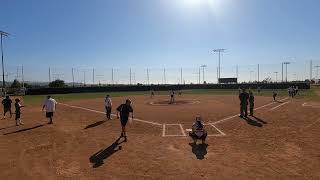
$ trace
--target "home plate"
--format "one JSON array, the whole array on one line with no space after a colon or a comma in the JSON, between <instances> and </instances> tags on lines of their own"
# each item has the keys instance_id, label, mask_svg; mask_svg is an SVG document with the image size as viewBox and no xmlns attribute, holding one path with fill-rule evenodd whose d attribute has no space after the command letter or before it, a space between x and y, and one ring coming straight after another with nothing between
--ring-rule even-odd
<instances>
[{"instance_id":1,"label":"home plate","mask_svg":"<svg viewBox=\"0 0 320 180\"><path fill-rule=\"evenodd\" d=\"M186 129L187 132L191 132L193 130L191 129Z\"/></svg>"}]
</instances>

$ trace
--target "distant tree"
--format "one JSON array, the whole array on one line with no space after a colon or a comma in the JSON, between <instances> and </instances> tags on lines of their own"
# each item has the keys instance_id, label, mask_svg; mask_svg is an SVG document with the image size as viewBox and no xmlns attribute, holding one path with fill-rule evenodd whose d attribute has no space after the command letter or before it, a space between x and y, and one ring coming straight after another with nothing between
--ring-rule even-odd
<instances>
[{"instance_id":1,"label":"distant tree","mask_svg":"<svg viewBox=\"0 0 320 180\"><path fill-rule=\"evenodd\" d=\"M56 79L58 80L53 81L49 83L49 87L65 87L66 85L64 81L62 80Z\"/></svg>"},{"instance_id":2,"label":"distant tree","mask_svg":"<svg viewBox=\"0 0 320 180\"><path fill-rule=\"evenodd\" d=\"M16 79L15 79L11 85L11 88L21 88L22 86L20 82Z\"/></svg>"},{"instance_id":3,"label":"distant tree","mask_svg":"<svg viewBox=\"0 0 320 180\"><path fill-rule=\"evenodd\" d=\"M26 83L24 83L24 87L27 88L32 88L34 87L30 84Z\"/></svg>"}]
</instances>

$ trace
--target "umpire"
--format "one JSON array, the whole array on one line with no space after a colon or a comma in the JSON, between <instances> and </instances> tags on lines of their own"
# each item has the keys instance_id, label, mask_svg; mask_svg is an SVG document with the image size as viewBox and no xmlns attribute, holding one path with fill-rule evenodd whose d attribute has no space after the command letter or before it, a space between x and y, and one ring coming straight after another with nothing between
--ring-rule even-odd
<instances>
[{"instance_id":1,"label":"umpire","mask_svg":"<svg viewBox=\"0 0 320 180\"><path fill-rule=\"evenodd\" d=\"M239 117L243 118L248 116L247 108L248 104L249 94L247 93L245 88L242 89L242 94L241 92L239 96L240 104L240 115Z\"/></svg>"}]
</instances>

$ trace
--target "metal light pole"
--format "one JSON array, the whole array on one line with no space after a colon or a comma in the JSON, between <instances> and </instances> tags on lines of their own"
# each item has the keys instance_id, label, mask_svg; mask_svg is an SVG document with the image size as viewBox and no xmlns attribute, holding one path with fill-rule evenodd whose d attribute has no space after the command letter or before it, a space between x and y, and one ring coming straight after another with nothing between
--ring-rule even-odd
<instances>
[{"instance_id":1,"label":"metal light pole","mask_svg":"<svg viewBox=\"0 0 320 180\"><path fill-rule=\"evenodd\" d=\"M284 65L286 65L286 83L288 79L287 78L287 65L291 63L289 62L283 62Z\"/></svg>"},{"instance_id":2,"label":"metal light pole","mask_svg":"<svg viewBox=\"0 0 320 180\"><path fill-rule=\"evenodd\" d=\"M111 71L112 75L112 85L114 85L114 69L113 68L111 69L112 73Z\"/></svg>"},{"instance_id":3,"label":"metal light pole","mask_svg":"<svg viewBox=\"0 0 320 180\"><path fill-rule=\"evenodd\" d=\"M92 78L93 76L92 82L93 80L93 86L95 83L95 69L93 67L93 71Z\"/></svg>"},{"instance_id":4,"label":"metal light pole","mask_svg":"<svg viewBox=\"0 0 320 180\"><path fill-rule=\"evenodd\" d=\"M283 68L283 63L281 64L282 66L282 83L284 81L284 77Z\"/></svg>"},{"instance_id":5,"label":"metal light pole","mask_svg":"<svg viewBox=\"0 0 320 180\"><path fill-rule=\"evenodd\" d=\"M83 74L84 78L83 76L84 80L84 86L86 86L86 70L83 70Z\"/></svg>"},{"instance_id":6,"label":"metal light pole","mask_svg":"<svg viewBox=\"0 0 320 180\"><path fill-rule=\"evenodd\" d=\"M258 63L258 70L257 68L258 76L258 82L259 84L260 74L260 65Z\"/></svg>"},{"instance_id":7,"label":"metal light pole","mask_svg":"<svg viewBox=\"0 0 320 180\"><path fill-rule=\"evenodd\" d=\"M74 76L74 68L72 68L72 77L73 87L75 87Z\"/></svg>"},{"instance_id":8,"label":"metal light pole","mask_svg":"<svg viewBox=\"0 0 320 180\"><path fill-rule=\"evenodd\" d=\"M313 67L317 68L316 69L316 78L319 79L319 71L320 65L317 65Z\"/></svg>"},{"instance_id":9,"label":"metal light pole","mask_svg":"<svg viewBox=\"0 0 320 180\"><path fill-rule=\"evenodd\" d=\"M24 89L24 66L22 66L22 71L21 69L22 77L22 86Z\"/></svg>"},{"instance_id":10,"label":"metal light pole","mask_svg":"<svg viewBox=\"0 0 320 180\"><path fill-rule=\"evenodd\" d=\"M132 72L130 67L130 83L129 83L131 86L132 82Z\"/></svg>"},{"instance_id":11,"label":"metal light pole","mask_svg":"<svg viewBox=\"0 0 320 180\"><path fill-rule=\"evenodd\" d=\"M312 60L310 60L310 82L312 79L312 68L313 64L312 66Z\"/></svg>"},{"instance_id":12,"label":"metal light pole","mask_svg":"<svg viewBox=\"0 0 320 180\"><path fill-rule=\"evenodd\" d=\"M199 68L198 75L198 84L201 84L201 68Z\"/></svg>"},{"instance_id":13,"label":"metal light pole","mask_svg":"<svg viewBox=\"0 0 320 180\"><path fill-rule=\"evenodd\" d=\"M149 68L147 68L147 85L150 85L150 81L149 72Z\"/></svg>"},{"instance_id":14,"label":"metal light pole","mask_svg":"<svg viewBox=\"0 0 320 180\"><path fill-rule=\"evenodd\" d=\"M181 82L179 83L183 84L183 69L181 67L180 72L180 78Z\"/></svg>"},{"instance_id":15,"label":"metal light pole","mask_svg":"<svg viewBox=\"0 0 320 180\"><path fill-rule=\"evenodd\" d=\"M4 96L5 94L5 90L4 92L5 86L5 76L4 67L4 63L3 48L3 36L7 36L6 37L10 34L9 33L2 31L0 31L1 41L1 54L2 60L1 58L2 62L2 72L3 80L2 87L3 85L2 90Z\"/></svg>"},{"instance_id":16,"label":"metal light pole","mask_svg":"<svg viewBox=\"0 0 320 180\"><path fill-rule=\"evenodd\" d=\"M205 80L204 76L206 76L204 74L205 68L208 66L206 65L201 65L201 66L203 73L203 83L205 82L204 78Z\"/></svg>"},{"instance_id":17,"label":"metal light pole","mask_svg":"<svg viewBox=\"0 0 320 180\"><path fill-rule=\"evenodd\" d=\"M213 52L218 53L219 58L218 67L218 82L219 84L219 80L221 77L221 68L220 63L221 65L220 61L221 57L219 56L221 56L221 52L224 52L226 50L224 49L214 49Z\"/></svg>"},{"instance_id":18,"label":"metal light pole","mask_svg":"<svg viewBox=\"0 0 320 180\"><path fill-rule=\"evenodd\" d=\"M164 84L166 84L166 69L164 67L163 71L164 79Z\"/></svg>"}]
</instances>

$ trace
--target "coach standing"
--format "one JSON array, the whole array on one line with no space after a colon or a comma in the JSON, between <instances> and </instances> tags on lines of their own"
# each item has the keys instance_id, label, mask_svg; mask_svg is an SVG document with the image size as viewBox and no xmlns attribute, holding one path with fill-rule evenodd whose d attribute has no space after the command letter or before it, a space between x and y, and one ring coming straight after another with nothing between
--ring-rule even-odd
<instances>
[{"instance_id":1,"label":"coach standing","mask_svg":"<svg viewBox=\"0 0 320 180\"><path fill-rule=\"evenodd\" d=\"M50 97L52 96L47 96L47 98L44 103L42 110L46 109L46 118L50 119L49 120L49 123L47 124L52 124L53 122L53 117L55 110L56 112L56 108L57 102L52 98Z\"/></svg>"},{"instance_id":2,"label":"coach standing","mask_svg":"<svg viewBox=\"0 0 320 180\"><path fill-rule=\"evenodd\" d=\"M243 89L241 94L239 95L240 103L240 116L238 116L242 118L247 117L248 113L247 110L249 95L246 91L246 89Z\"/></svg>"},{"instance_id":3,"label":"coach standing","mask_svg":"<svg viewBox=\"0 0 320 180\"><path fill-rule=\"evenodd\" d=\"M132 113L132 121L134 117L133 114L133 109L131 105L131 100L127 99L125 104L121 104L117 109L117 118L119 118L119 112L120 114L120 120L122 128L121 137L123 137L125 138L125 142L127 141L126 130L126 125L128 121L130 112Z\"/></svg>"},{"instance_id":4,"label":"coach standing","mask_svg":"<svg viewBox=\"0 0 320 180\"><path fill-rule=\"evenodd\" d=\"M112 101L109 95L107 95L105 99L105 103L106 115L108 120L111 120L111 115L112 105Z\"/></svg>"},{"instance_id":5,"label":"coach standing","mask_svg":"<svg viewBox=\"0 0 320 180\"><path fill-rule=\"evenodd\" d=\"M11 109L12 101L9 96L6 96L6 98L2 100L3 108L4 110L3 119L5 119L7 111L8 112L10 113L10 118L12 117L12 113Z\"/></svg>"},{"instance_id":6,"label":"coach standing","mask_svg":"<svg viewBox=\"0 0 320 180\"><path fill-rule=\"evenodd\" d=\"M249 103L250 109L249 107L250 111L250 116L253 116L254 114L254 99L255 99L253 94L250 90L249 95Z\"/></svg>"}]
</instances>

